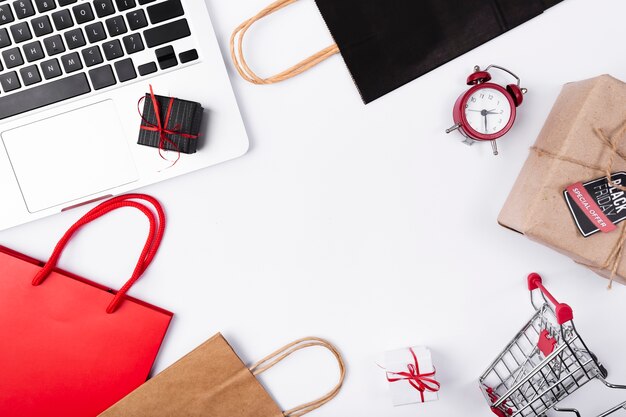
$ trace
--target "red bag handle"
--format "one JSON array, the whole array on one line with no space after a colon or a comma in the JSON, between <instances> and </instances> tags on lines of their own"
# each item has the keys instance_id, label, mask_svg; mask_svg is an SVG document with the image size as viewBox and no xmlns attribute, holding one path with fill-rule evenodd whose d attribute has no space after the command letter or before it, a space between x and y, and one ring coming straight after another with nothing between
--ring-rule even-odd
<instances>
[{"instance_id":1,"label":"red bag handle","mask_svg":"<svg viewBox=\"0 0 626 417\"><path fill-rule=\"evenodd\" d=\"M164 232L166 222L163 208L155 198L144 194L127 194L112 198L100 204L88 212L69 228L57 244L50 258L33 279L32 285L38 286L46 279L55 267L66 245L78 229L112 211L125 207L132 207L141 211L149 219L149 234L140 256L131 277L117 293L105 311L111 315L119 306L125 295L135 282L140 278L152 261L160 245ZM145 200L153 205L157 213L158 221L153 212L145 205L131 200Z\"/></svg>"}]
</instances>

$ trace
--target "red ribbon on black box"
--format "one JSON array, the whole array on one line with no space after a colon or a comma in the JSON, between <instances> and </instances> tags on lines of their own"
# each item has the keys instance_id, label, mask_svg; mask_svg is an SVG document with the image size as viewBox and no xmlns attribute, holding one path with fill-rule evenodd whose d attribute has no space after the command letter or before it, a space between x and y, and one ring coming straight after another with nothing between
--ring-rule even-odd
<instances>
[{"instance_id":1,"label":"red ribbon on black box","mask_svg":"<svg viewBox=\"0 0 626 417\"><path fill-rule=\"evenodd\" d=\"M138 111L142 120L140 127L138 144L158 148L160 157L167 160L161 151L165 150L177 151L177 157L174 163L180 158L180 153L192 154L196 152L198 143L199 132L203 114L203 109L200 103L169 97L155 95L150 84L150 93L141 98L138 103ZM143 111L139 110L142 101L144 102Z\"/></svg>"}]
</instances>

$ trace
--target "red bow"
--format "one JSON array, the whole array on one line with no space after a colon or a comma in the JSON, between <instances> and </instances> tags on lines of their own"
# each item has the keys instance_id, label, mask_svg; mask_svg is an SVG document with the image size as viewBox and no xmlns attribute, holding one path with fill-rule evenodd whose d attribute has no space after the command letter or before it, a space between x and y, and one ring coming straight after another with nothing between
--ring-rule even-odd
<instances>
[{"instance_id":1,"label":"red bow","mask_svg":"<svg viewBox=\"0 0 626 417\"><path fill-rule=\"evenodd\" d=\"M436 372L435 370L429 373L420 374L418 360L412 348L408 348L415 362L407 365L408 372L396 372L386 371L388 381L391 382L404 381L404 380L408 381L410 385L420 392L421 401L424 402L424 391L437 392L440 388L440 383L433 378Z\"/></svg>"},{"instance_id":2,"label":"red bow","mask_svg":"<svg viewBox=\"0 0 626 417\"><path fill-rule=\"evenodd\" d=\"M169 160L161 154L166 142L171 144L177 152L176 160L173 161L172 166L180 159L180 151L178 147L167 135L178 135L184 138L197 139L199 135L194 135L186 133L180 132L181 124L177 124L171 129L167 129L173 106L174 98L170 96L168 107L165 116L164 124L161 120L159 103L153 91L152 85L149 85L151 99L157 124L155 125L144 118L140 108L140 103L145 97L140 98L138 104L138 111L144 123L141 124L140 129L148 131L153 131L158 132L160 137L159 146L159 154L163 160Z\"/></svg>"}]
</instances>

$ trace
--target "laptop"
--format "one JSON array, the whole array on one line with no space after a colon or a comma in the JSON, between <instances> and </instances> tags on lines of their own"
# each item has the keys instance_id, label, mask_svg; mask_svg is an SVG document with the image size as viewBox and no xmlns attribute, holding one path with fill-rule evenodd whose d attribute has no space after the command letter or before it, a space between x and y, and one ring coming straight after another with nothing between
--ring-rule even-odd
<instances>
[{"instance_id":1,"label":"laptop","mask_svg":"<svg viewBox=\"0 0 626 417\"><path fill-rule=\"evenodd\" d=\"M0 3L0 230L203 168L243 155L248 150L248 139L204 0L10 0ZM141 119L138 113L138 100L148 92L151 84L155 94L199 102L205 108L196 153L177 155L175 151L165 151L163 160L157 148L137 144Z\"/></svg>"}]
</instances>

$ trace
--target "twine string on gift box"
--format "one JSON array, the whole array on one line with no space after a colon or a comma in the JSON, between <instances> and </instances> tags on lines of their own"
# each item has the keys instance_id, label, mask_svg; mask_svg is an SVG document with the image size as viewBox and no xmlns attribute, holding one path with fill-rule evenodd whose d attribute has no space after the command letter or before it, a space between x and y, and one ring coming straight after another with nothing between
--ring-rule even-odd
<instances>
[{"instance_id":1,"label":"twine string on gift box","mask_svg":"<svg viewBox=\"0 0 626 417\"><path fill-rule=\"evenodd\" d=\"M609 157L608 162L605 167L598 166L574 159L563 155L559 155L534 146L530 149L541 156L547 156L551 158L567 162L603 173L607 180L609 186L620 190L626 192L626 187L614 182L612 178L612 169L616 155L626 162L626 155L618 149L619 139L626 134L626 121L624 121L614 134L609 136L602 129L596 128L593 129L596 136L601 142L605 146L611 151ZM616 276L619 265L623 255L624 247L626 244L626 227L622 226L619 238L609 254L604 264L600 266L600 269L610 269L610 275L608 288L610 289ZM583 265L592 268L597 268L598 266L578 262Z\"/></svg>"},{"instance_id":2,"label":"twine string on gift box","mask_svg":"<svg viewBox=\"0 0 626 417\"><path fill-rule=\"evenodd\" d=\"M436 373L433 366L433 371L428 373L420 373L419 364L417 357L413 349L409 347L409 350L413 358L414 362L407 365L407 372L398 372L390 371L385 369L388 382L408 381L408 383L420 393L421 402L425 401L424 391L437 392L440 388L440 383L433 378Z\"/></svg>"},{"instance_id":3,"label":"twine string on gift box","mask_svg":"<svg viewBox=\"0 0 626 417\"><path fill-rule=\"evenodd\" d=\"M159 143L158 150L161 158L172 163L170 167L175 165L180 158L180 150L176 143L169 138L168 135L177 135L187 139L198 139L198 135L189 134L180 131L181 125L177 124L171 129L167 129L170 119L174 102L174 97L169 98L168 106L165 113L164 121L161 120L161 111L159 103L153 91L152 85L149 85L150 97L155 114L156 124L149 122L143 115L141 108L141 104L145 96L140 98L137 105L139 114L144 123L141 124L140 129L159 133ZM172 162L163 155L163 151L167 142L173 147L177 153L176 159Z\"/></svg>"},{"instance_id":4,"label":"twine string on gift box","mask_svg":"<svg viewBox=\"0 0 626 417\"><path fill-rule=\"evenodd\" d=\"M332 400L339 392L343 384L346 371L344 362L340 353L331 343L323 339L315 337L307 337L295 341L281 348L262 359L249 368L250 372L256 376L268 370L295 352L305 348L317 346L323 347L330 351L336 359L339 366L340 374L339 380L335 387L325 395L318 399L283 412L284 417L300 417L318 408Z\"/></svg>"}]
</instances>

